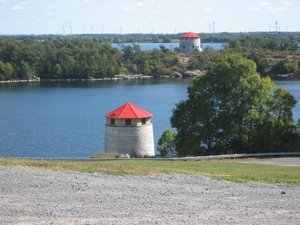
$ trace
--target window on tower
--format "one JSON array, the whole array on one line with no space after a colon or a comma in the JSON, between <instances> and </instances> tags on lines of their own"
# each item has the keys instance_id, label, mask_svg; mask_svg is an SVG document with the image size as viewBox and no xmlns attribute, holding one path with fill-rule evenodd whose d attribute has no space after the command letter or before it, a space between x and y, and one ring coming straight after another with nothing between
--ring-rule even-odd
<instances>
[{"instance_id":1,"label":"window on tower","mask_svg":"<svg viewBox=\"0 0 300 225\"><path fill-rule=\"evenodd\" d=\"M131 124L131 119L126 119L125 121L125 125L130 126Z\"/></svg>"},{"instance_id":2,"label":"window on tower","mask_svg":"<svg viewBox=\"0 0 300 225\"><path fill-rule=\"evenodd\" d=\"M112 118L110 122L112 122L109 124L114 125L115 125L115 119Z\"/></svg>"}]
</instances>

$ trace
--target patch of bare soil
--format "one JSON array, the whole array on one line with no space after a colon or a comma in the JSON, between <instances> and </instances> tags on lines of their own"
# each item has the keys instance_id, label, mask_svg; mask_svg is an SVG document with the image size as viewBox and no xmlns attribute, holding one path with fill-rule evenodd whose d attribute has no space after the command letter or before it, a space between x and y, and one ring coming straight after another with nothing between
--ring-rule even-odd
<instances>
[{"instance_id":1,"label":"patch of bare soil","mask_svg":"<svg viewBox=\"0 0 300 225\"><path fill-rule=\"evenodd\" d=\"M300 157L282 157L280 158L268 158L246 159L238 160L240 159L235 160L236 162L247 163L263 164L267 164L285 166L300 166Z\"/></svg>"}]
</instances>

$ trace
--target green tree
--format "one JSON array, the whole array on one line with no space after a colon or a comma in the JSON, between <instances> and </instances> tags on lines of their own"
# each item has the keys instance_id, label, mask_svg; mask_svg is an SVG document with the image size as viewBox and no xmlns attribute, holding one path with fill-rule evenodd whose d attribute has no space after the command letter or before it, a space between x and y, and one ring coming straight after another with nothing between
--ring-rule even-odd
<instances>
[{"instance_id":1,"label":"green tree","mask_svg":"<svg viewBox=\"0 0 300 225\"><path fill-rule=\"evenodd\" d=\"M5 76L6 70L5 64L1 61L0 62L0 80L5 80Z\"/></svg>"},{"instance_id":2,"label":"green tree","mask_svg":"<svg viewBox=\"0 0 300 225\"><path fill-rule=\"evenodd\" d=\"M232 38L229 43L229 48L239 48L240 46L240 41L236 38Z\"/></svg>"},{"instance_id":3,"label":"green tree","mask_svg":"<svg viewBox=\"0 0 300 225\"><path fill-rule=\"evenodd\" d=\"M257 72L262 75L266 72L268 67L268 63L266 59L262 59L261 57L254 53L252 53L246 58L253 60L256 64L257 68Z\"/></svg>"},{"instance_id":4,"label":"green tree","mask_svg":"<svg viewBox=\"0 0 300 225\"><path fill-rule=\"evenodd\" d=\"M274 65L271 69L271 73L272 72L280 74L295 73L298 71L298 63L296 62L294 62L287 58L287 59L280 61Z\"/></svg>"},{"instance_id":5,"label":"green tree","mask_svg":"<svg viewBox=\"0 0 300 225\"><path fill-rule=\"evenodd\" d=\"M271 107L273 127L272 131L274 136L274 151L278 151L278 149L289 150L289 146L291 141L294 137L294 135L297 131L298 127L295 123L293 119L293 114L292 109L296 106L297 102L293 95L291 95L284 87L280 87L275 89L271 101Z\"/></svg>"},{"instance_id":6,"label":"green tree","mask_svg":"<svg viewBox=\"0 0 300 225\"><path fill-rule=\"evenodd\" d=\"M53 77L54 78L60 78L62 74L62 70L61 65L57 63L54 67L53 70L53 74L54 72Z\"/></svg>"},{"instance_id":7,"label":"green tree","mask_svg":"<svg viewBox=\"0 0 300 225\"><path fill-rule=\"evenodd\" d=\"M150 67L148 61L144 61L144 62L141 66L141 73L145 75L149 75L151 72Z\"/></svg>"},{"instance_id":8,"label":"green tree","mask_svg":"<svg viewBox=\"0 0 300 225\"><path fill-rule=\"evenodd\" d=\"M177 104L173 112L171 119L171 126L177 129L176 142L176 148L177 154L181 156L188 155L216 154L225 153L248 153L257 151L257 140L261 140L270 150L273 145L274 138L279 138L273 135L274 126L272 126L272 112L274 115L279 106L272 102L273 84L269 78L261 78L256 72L256 64L251 60L245 59L240 55L234 54L230 54L221 58L215 67L204 75L197 76L193 81L192 86L188 88L188 99ZM288 101L284 101L285 98L280 97L281 107L284 107L286 112L286 120L289 121L289 126L286 126L287 130L295 125L292 120L292 115L289 110L294 106L292 100ZM261 132L263 127L268 127L270 134L266 135L269 138L262 138ZM283 133L278 133L281 138ZM275 94L273 98L278 99ZM294 129L290 133L295 133Z\"/></svg>"},{"instance_id":9,"label":"green tree","mask_svg":"<svg viewBox=\"0 0 300 225\"><path fill-rule=\"evenodd\" d=\"M135 74L139 73L138 72L138 68L136 64L133 64L132 67L132 72Z\"/></svg>"},{"instance_id":10,"label":"green tree","mask_svg":"<svg viewBox=\"0 0 300 225\"><path fill-rule=\"evenodd\" d=\"M172 156L174 156L175 150L175 141L174 143L175 137L175 133L172 132L171 129L165 129L161 137L159 138L158 143L157 149L160 153L160 156L163 157L164 157L169 154Z\"/></svg>"},{"instance_id":11,"label":"green tree","mask_svg":"<svg viewBox=\"0 0 300 225\"><path fill-rule=\"evenodd\" d=\"M13 78L14 70L12 65L10 64L12 63L6 62L5 64L6 68L5 77L6 80L9 80Z\"/></svg>"}]
</instances>

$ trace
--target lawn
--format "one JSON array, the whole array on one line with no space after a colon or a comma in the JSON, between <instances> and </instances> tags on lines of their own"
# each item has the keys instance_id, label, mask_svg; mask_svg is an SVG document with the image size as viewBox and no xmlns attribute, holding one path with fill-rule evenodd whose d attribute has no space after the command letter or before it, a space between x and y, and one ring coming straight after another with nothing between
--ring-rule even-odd
<instances>
[{"instance_id":1,"label":"lawn","mask_svg":"<svg viewBox=\"0 0 300 225\"><path fill-rule=\"evenodd\" d=\"M239 183L252 182L273 183L283 183L287 184L300 185L300 167L296 166L292 167L271 165L240 163L233 160L207 160L195 161L191 160L187 161L171 161L149 160L138 159L130 160L79 161L44 160L17 159L0 157L0 166L9 167L15 167L50 170L55 171L72 171L94 173L102 173L114 175L139 175L137 176L155 174L191 174L207 176L220 180L226 180Z\"/></svg>"}]
</instances>

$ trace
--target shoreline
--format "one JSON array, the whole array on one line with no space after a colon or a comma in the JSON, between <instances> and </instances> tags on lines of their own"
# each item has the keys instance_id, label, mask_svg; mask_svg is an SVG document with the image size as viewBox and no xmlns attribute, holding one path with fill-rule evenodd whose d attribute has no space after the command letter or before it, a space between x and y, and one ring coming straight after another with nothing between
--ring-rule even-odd
<instances>
[{"instance_id":1,"label":"shoreline","mask_svg":"<svg viewBox=\"0 0 300 225\"><path fill-rule=\"evenodd\" d=\"M81 81L85 82L86 81L98 81L113 80L134 79L156 78L185 78L194 77L195 75L196 74L190 75L189 73L195 71L186 71L183 75L179 76L173 75L175 74L167 75L155 76L151 75L135 74L130 74L132 75L127 74L123 74L115 75L115 77L111 78L98 78L78 79L71 79L73 78L67 79L41 79L38 77L33 79L19 80L21 79L4 80L0 80L0 84L3 83L16 83L37 82L64 82ZM291 73L289 74L273 74L267 75L271 78L300 78L300 74L298 73Z\"/></svg>"},{"instance_id":2,"label":"shoreline","mask_svg":"<svg viewBox=\"0 0 300 225\"><path fill-rule=\"evenodd\" d=\"M149 78L153 78L153 76L149 76L140 74L129 75L125 75L119 74L121 75L115 75L115 77L111 78L97 78L79 79L40 79L40 78L21 80L10 80L0 81L0 83L17 83L36 82L57 82L64 81L68 82L73 81L96 81L109 80L113 80L132 79L140 79Z\"/></svg>"}]
</instances>

